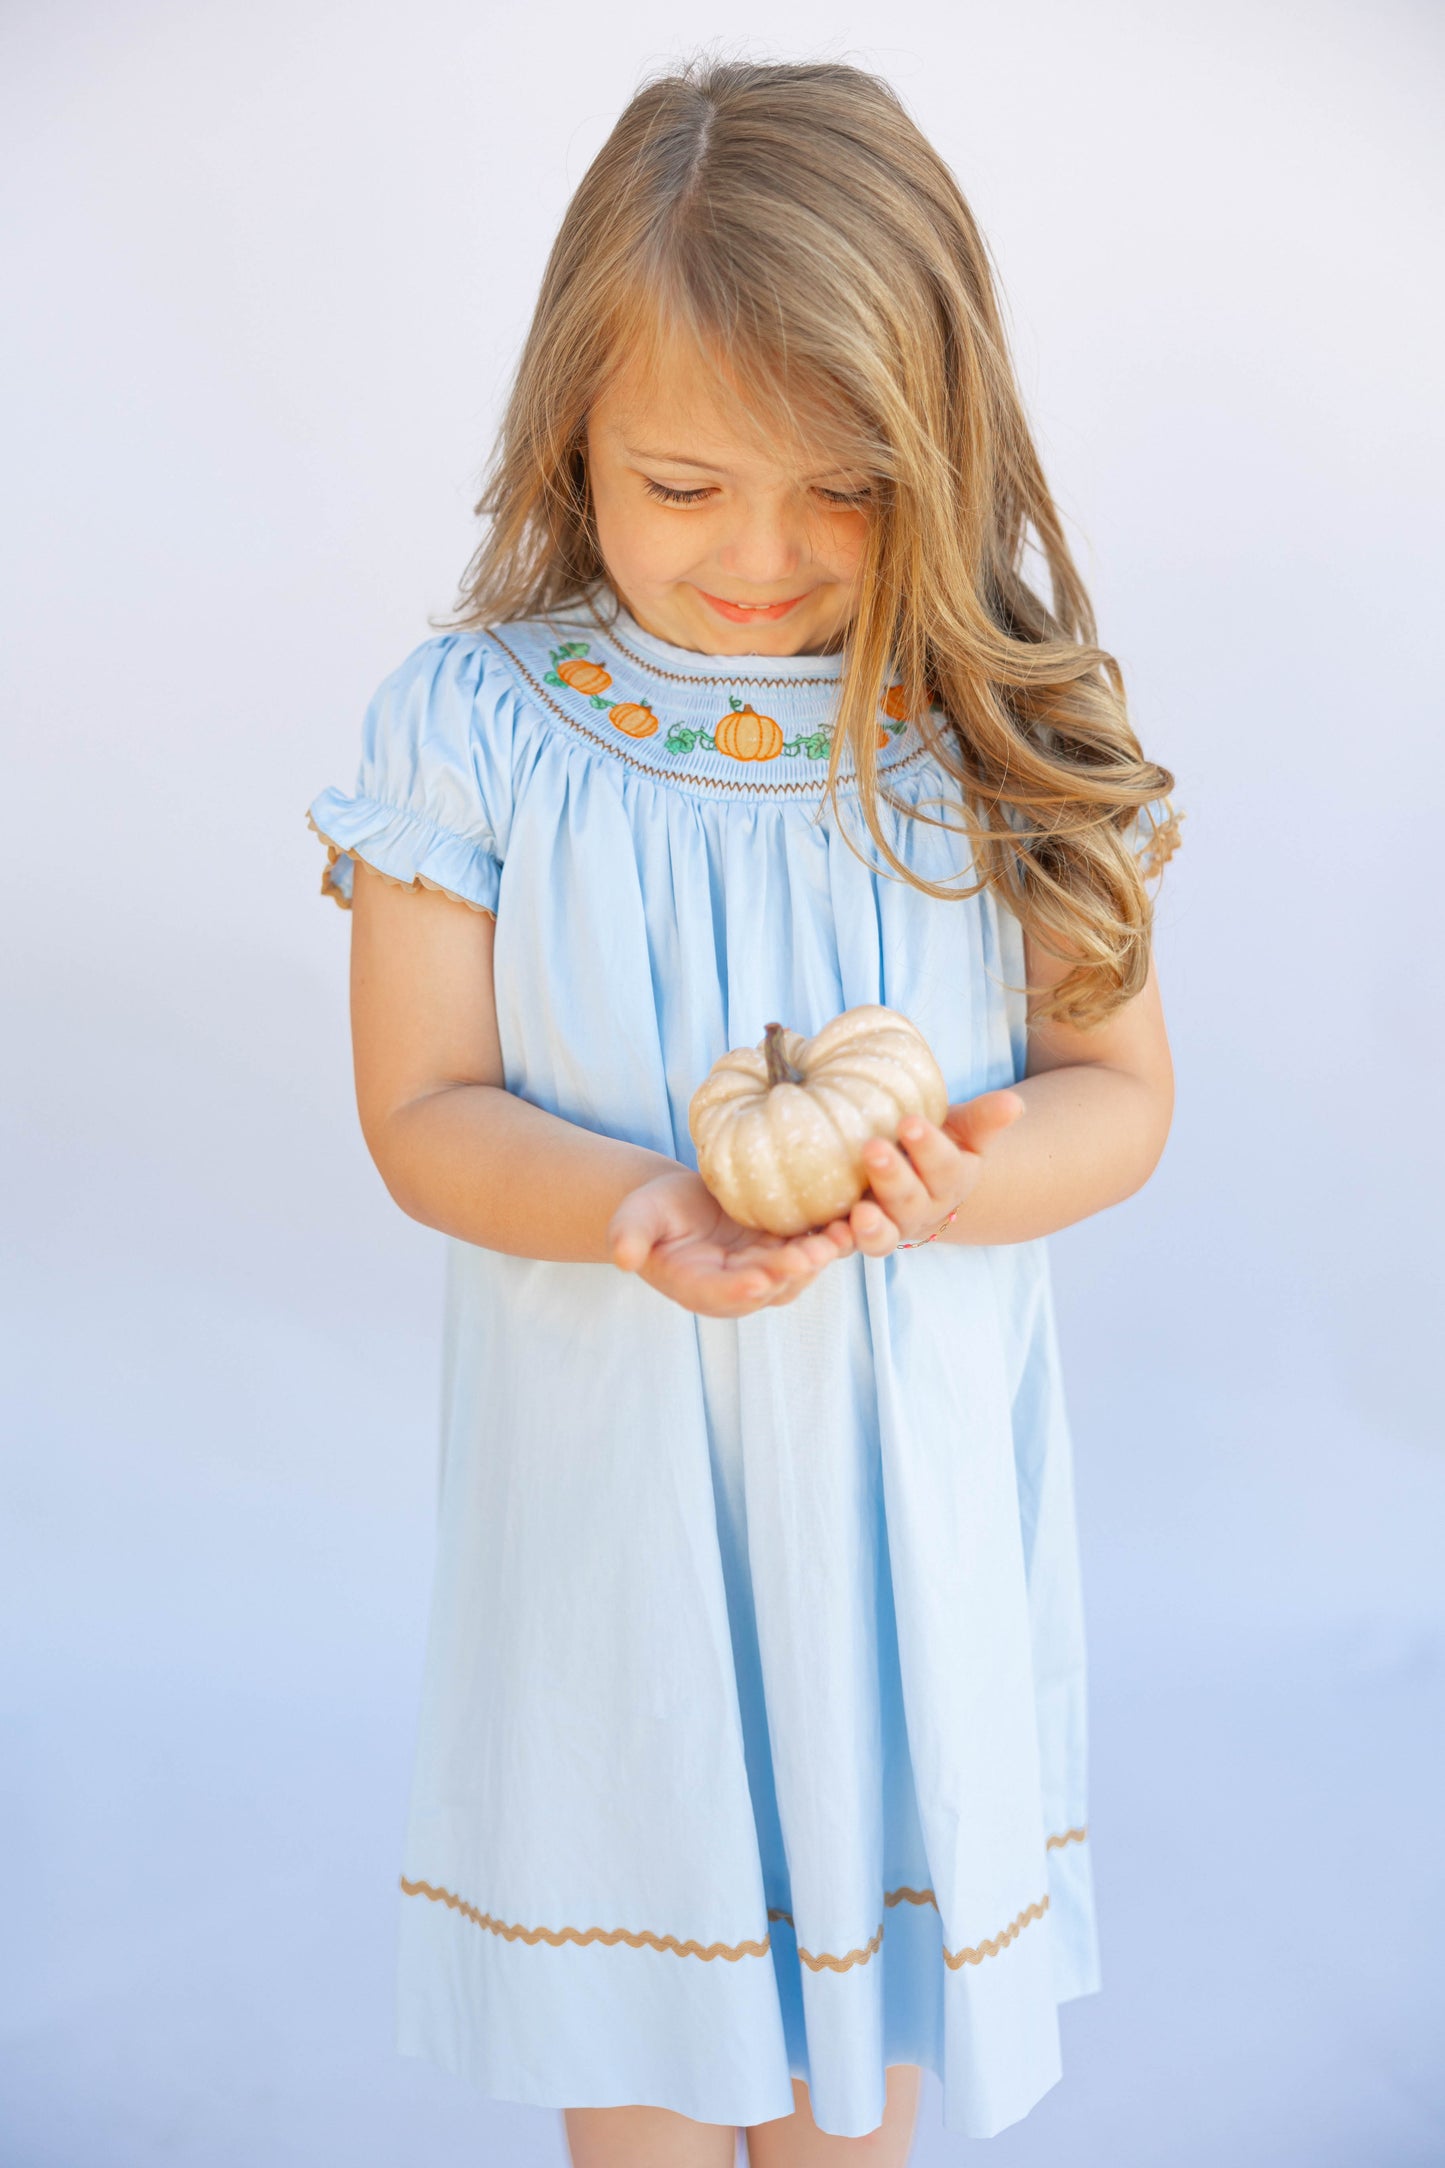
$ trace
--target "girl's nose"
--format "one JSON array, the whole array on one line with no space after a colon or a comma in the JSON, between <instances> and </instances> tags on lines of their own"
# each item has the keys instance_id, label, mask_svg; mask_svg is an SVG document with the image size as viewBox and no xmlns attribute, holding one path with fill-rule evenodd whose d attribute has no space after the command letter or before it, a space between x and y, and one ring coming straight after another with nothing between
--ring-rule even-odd
<instances>
[{"instance_id":1,"label":"girl's nose","mask_svg":"<svg viewBox=\"0 0 1445 2168\"><path fill-rule=\"evenodd\" d=\"M794 575L806 557L804 522L795 511L782 504L756 503L739 512L738 520L724 547L719 552L719 566L740 583L758 588L776 587Z\"/></svg>"}]
</instances>

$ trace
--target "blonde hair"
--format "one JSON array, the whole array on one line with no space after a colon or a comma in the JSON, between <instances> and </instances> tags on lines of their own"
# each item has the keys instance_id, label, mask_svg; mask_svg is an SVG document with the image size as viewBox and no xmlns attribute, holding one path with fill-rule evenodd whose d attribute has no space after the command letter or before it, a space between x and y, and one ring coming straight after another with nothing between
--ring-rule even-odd
<instances>
[{"instance_id":1,"label":"blonde hair","mask_svg":"<svg viewBox=\"0 0 1445 2168\"><path fill-rule=\"evenodd\" d=\"M895 873L927 893L956 898L995 888L1039 946L1069 965L1034 1013L1085 1026L1102 1020L1146 983L1153 907L1146 884L1178 845L1172 774L1144 757L1128 719L1119 665L1095 643L1094 619L1024 417L982 238L954 178L884 81L845 64L751 64L702 60L641 88L575 191L552 250L479 506L489 525L466 573L454 624L486 626L599 600L607 586L589 503L585 450L588 412L622 354L681 329L738 395L798 430L828 426L871 482L871 517L826 785L833 803L843 744L850 748L868 830ZM927 881L908 870L887 842L877 812L877 705L891 675L960 791L975 880L967 889ZM1047 568L1047 601L1025 575L1030 549Z\"/></svg>"}]
</instances>

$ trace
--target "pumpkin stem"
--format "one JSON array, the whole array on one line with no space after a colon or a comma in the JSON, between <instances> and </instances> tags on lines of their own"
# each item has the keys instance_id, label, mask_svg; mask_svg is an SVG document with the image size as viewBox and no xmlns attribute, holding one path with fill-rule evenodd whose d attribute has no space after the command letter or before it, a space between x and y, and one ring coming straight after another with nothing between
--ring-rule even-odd
<instances>
[{"instance_id":1,"label":"pumpkin stem","mask_svg":"<svg viewBox=\"0 0 1445 2168\"><path fill-rule=\"evenodd\" d=\"M781 1023L773 1022L765 1026L764 1052L767 1064L767 1084L770 1089L784 1082L799 1084L803 1081L803 1073L788 1060L782 1049L782 1040L785 1028Z\"/></svg>"}]
</instances>

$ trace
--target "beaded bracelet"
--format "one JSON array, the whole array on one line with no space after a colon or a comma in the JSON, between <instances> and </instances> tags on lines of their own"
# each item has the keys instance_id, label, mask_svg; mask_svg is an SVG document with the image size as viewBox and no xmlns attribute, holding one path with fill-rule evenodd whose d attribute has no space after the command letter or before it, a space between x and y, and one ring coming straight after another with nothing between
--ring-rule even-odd
<instances>
[{"instance_id":1,"label":"beaded bracelet","mask_svg":"<svg viewBox=\"0 0 1445 2168\"><path fill-rule=\"evenodd\" d=\"M955 1206L944 1221L931 1235L916 1242L899 1242L894 1248L903 1249L924 1246L937 1239L952 1223L956 1216L959 1207Z\"/></svg>"}]
</instances>

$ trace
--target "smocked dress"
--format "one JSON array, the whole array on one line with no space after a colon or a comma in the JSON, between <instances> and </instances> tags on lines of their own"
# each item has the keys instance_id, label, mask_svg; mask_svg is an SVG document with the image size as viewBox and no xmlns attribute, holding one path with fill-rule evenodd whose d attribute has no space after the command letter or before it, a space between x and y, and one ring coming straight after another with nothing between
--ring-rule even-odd
<instances>
[{"instance_id":1,"label":"smocked dress","mask_svg":"<svg viewBox=\"0 0 1445 2168\"><path fill-rule=\"evenodd\" d=\"M1070 1458L1045 1244L930 1246L830 1264L793 1303L732 1321L695 1316L615 1266L530 1260L448 1239L438 1550L400 1903L399 2043L509 2100L559 2107L651 2103L706 2121L747 2125L792 2113L791 2073L806 2077L820 2128L859 2137L882 2122L886 2065L911 2060L940 2075L946 2128L985 2137L1021 2118L1061 2074L1057 2005L1100 1985L1086 1803L1085 1655ZM888 872L866 831L847 750L838 809L822 804L842 657L707 657L660 641L608 601L606 630L587 612L428 639L383 683L367 713L355 790L322 792L308 817L330 849L322 887L346 903L355 859L494 915L495 995L506 1088L583 1128L650 1146L695 1169L687 1104L714 1061L777 1019L808 1035L854 1004L887 1003L923 1030L955 1102L1020 1078L1025 1052L1021 930L992 896L930 898ZM903 805L958 799L920 724L879 708L880 773ZM968 881L967 842L883 805L884 828L903 863L935 880Z\"/></svg>"}]
</instances>

